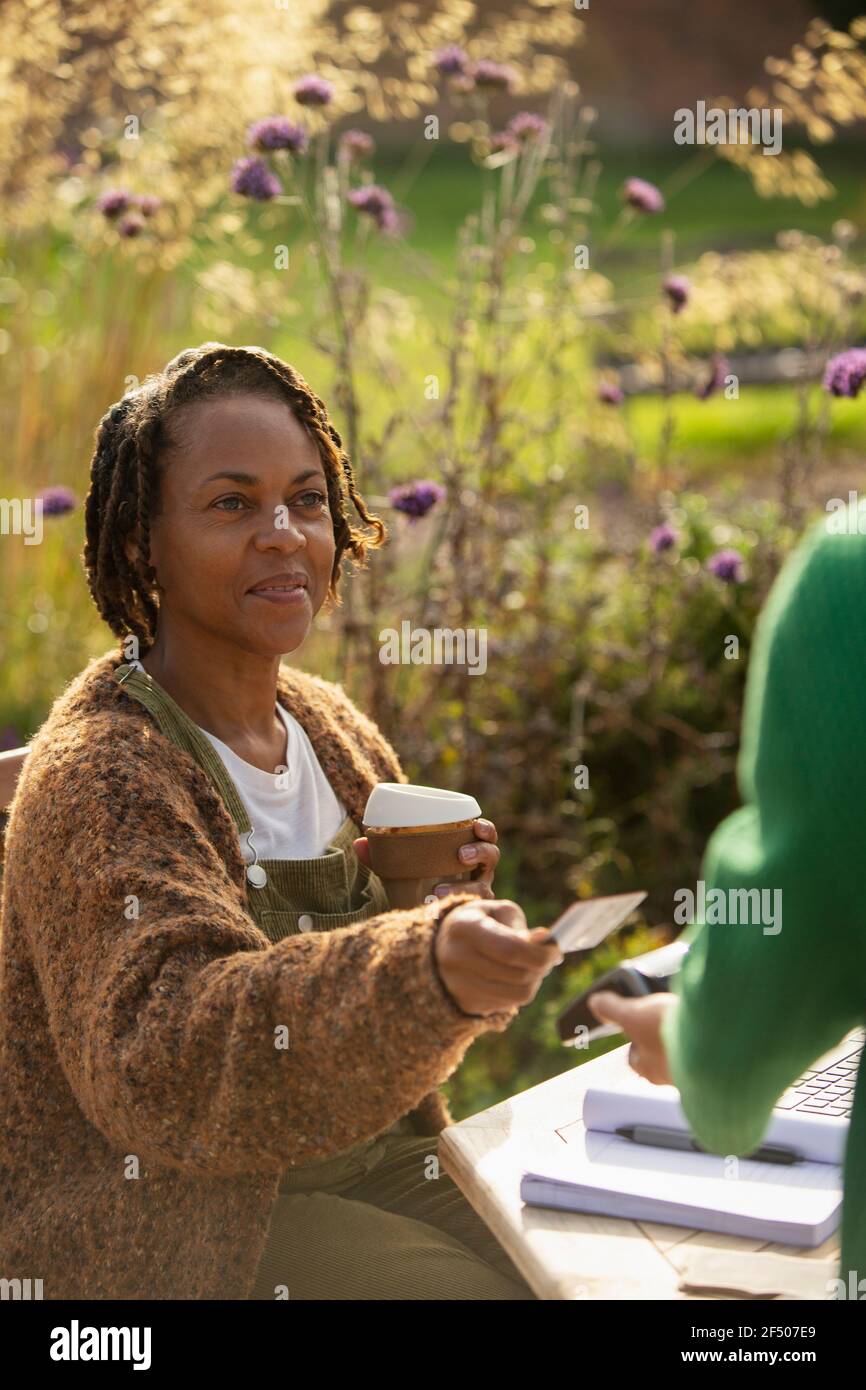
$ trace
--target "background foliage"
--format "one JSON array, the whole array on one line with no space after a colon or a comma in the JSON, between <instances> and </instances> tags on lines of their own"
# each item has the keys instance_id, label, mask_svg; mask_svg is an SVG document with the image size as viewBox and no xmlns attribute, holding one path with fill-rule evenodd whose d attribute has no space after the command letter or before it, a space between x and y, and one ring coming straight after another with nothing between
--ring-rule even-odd
<instances>
[{"instance_id":1,"label":"background foliage","mask_svg":"<svg viewBox=\"0 0 866 1390\"><path fill-rule=\"evenodd\" d=\"M109 403L184 347L209 338L260 343L294 362L329 403L353 457L362 492L389 524L390 545L344 582L344 605L319 620L296 663L343 682L396 746L412 780L469 789L498 826L503 854L496 889L524 905L531 926L548 922L575 895L642 887L650 892L641 919L607 947L556 972L507 1033L480 1039L450 1085L455 1114L468 1113L584 1059L556 1042L555 1013L600 969L669 938L674 888L695 882L708 832L736 803L734 772L743 684L757 614L775 573L807 521L858 480L866 427L861 401L830 402L819 382L828 356L864 339L865 287L860 229L866 218L859 146L830 144L866 112L862 18L843 33L817 21L791 56L768 63L765 101L783 104L800 134L778 162L748 148L648 153L638 168L594 143L594 122L563 55L579 53L581 19L543 2L515 6L508 23L491 24L470 0L372 9L296 1L283 13L252 6L235 15L232 5L38 3L0 11L0 174L5 214L0 251L2 495L27 498L51 484L71 488L77 506L47 521L41 547L1 537L0 740L13 747L32 736L65 681L112 642L90 607L80 563L83 497L95 423ZM249 122L286 111L309 124L311 151L302 161L274 156L285 193L257 204L230 191ZM485 676L454 666L382 666L378 633L407 619L417 628L484 629L488 644ZM456 91L435 69L433 53L449 43L513 68L511 91ZM341 173L338 136L350 123L372 132L394 115L405 121L405 142ZM98 209L99 196L117 186L162 199L140 234L126 239ZM347 196L372 180L389 190L402 214L402 236L384 237ZM516 107L544 116L544 137L498 152L494 139ZM313 70L334 84L334 100L321 112L292 108L291 81ZM663 215L644 215L622 202L623 181L635 175L659 184L668 202ZM401 513L391 489L434 479L445 495L420 519ZM718 353L739 378L739 395L696 395ZM689 277L689 303L675 315L662 287L671 272ZM727 582L709 564L724 549L741 556L741 574ZM424 115L443 113L438 139L424 139ZM622 404L605 403L600 388L625 386ZM675 538L664 550L652 538L663 523ZM589 269L575 267L575 246L588 247Z\"/></svg>"}]
</instances>

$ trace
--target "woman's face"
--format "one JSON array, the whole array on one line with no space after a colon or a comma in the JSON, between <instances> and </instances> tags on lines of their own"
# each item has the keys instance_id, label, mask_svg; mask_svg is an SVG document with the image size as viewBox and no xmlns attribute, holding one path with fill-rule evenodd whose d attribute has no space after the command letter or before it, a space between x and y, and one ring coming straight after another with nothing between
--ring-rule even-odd
<instances>
[{"instance_id":1,"label":"woman's face","mask_svg":"<svg viewBox=\"0 0 866 1390\"><path fill-rule=\"evenodd\" d=\"M287 403L253 394L191 402L178 413L177 428L183 448L165 455L160 466L160 505L151 522L151 559L161 587L159 629L173 628L177 635L191 638L209 634L222 645L227 641L252 654L275 657L299 648L327 594L336 550L324 466L316 446Z\"/></svg>"}]
</instances>

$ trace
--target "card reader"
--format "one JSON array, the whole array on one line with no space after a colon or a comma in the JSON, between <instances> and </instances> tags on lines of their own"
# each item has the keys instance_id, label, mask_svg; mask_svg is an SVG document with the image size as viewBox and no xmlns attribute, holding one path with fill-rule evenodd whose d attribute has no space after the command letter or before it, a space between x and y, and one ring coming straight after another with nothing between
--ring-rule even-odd
<instances>
[{"instance_id":1,"label":"card reader","mask_svg":"<svg viewBox=\"0 0 866 1390\"><path fill-rule=\"evenodd\" d=\"M557 1019L557 1029L563 1045L574 1046L621 1031L615 1024L602 1024L589 1007L589 1000L592 995L603 990L610 990L626 997L641 997L656 992L668 992L688 950L688 944L677 941L624 962L597 978L588 989L579 995Z\"/></svg>"}]
</instances>

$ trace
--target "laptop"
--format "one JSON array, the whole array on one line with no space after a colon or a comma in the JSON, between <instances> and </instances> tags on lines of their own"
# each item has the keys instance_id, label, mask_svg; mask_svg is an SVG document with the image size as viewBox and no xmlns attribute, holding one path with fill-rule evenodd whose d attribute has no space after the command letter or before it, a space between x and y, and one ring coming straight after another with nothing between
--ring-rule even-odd
<instances>
[{"instance_id":1,"label":"laptop","mask_svg":"<svg viewBox=\"0 0 866 1390\"><path fill-rule=\"evenodd\" d=\"M850 1119L857 1076L866 1033L862 1027L851 1031L836 1047L815 1061L809 1069L796 1079L775 1105L775 1110L817 1117Z\"/></svg>"}]
</instances>

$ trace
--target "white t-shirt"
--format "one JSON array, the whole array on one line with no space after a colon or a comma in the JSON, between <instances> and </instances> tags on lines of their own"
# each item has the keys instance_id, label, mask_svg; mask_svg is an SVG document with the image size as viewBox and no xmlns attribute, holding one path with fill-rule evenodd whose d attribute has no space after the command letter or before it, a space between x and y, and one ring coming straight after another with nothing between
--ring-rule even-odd
<instances>
[{"instance_id":1,"label":"white t-shirt","mask_svg":"<svg viewBox=\"0 0 866 1390\"><path fill-rule=\"evenodd\" d=\"M269 773L244 761L228 746L206 730L201 730L214 746L235 784L254 830L252 845L259 859L303 859L320 856L346 819L347 813L336 796L322 769L306 731L280 704L275 708L286 727L287 743L283 764L289 770L284 773ZM241 848L246 861L251 862L256 856L241 836Z\"/></svg>"}]
</instances>

